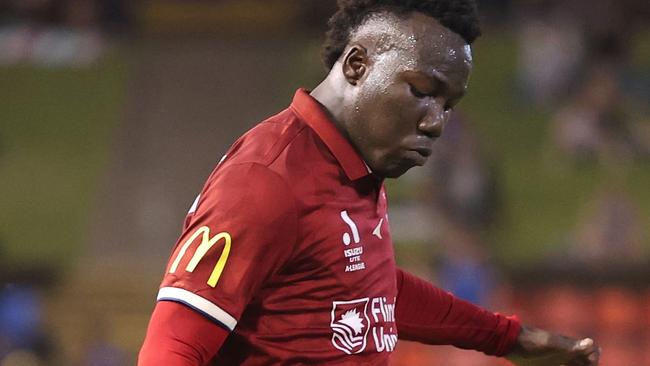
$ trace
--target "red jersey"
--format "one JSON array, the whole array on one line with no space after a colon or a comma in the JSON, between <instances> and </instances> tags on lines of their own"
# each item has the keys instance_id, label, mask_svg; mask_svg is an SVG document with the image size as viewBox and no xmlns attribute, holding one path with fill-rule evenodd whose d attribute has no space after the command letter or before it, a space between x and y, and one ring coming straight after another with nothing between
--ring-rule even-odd
<instances>
[{"instance_id":1,"label":"red jersey","mask_svg":"<svg viewBox=\"0 0 650 366\"><path fill-rule=\"evenodd\" d=\"M290 108L256 126L233 145L210 176L187 216L182 234L171 256L157 299L180 302L200 312L232 333L215 358L215 363L221 365L298 364L387 364L389 356L396 344L395 304L397 295L396 272L382 180L373 175L359 155L327 117L322 106L303 90L298 90Z\"/></svg>"}]
</instances>

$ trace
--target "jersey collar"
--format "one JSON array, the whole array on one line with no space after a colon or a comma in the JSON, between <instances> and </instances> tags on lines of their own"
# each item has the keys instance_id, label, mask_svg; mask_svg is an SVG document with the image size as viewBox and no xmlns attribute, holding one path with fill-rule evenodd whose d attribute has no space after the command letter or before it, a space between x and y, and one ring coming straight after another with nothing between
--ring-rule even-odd
<instances>
[{"instance_id":1,"label":"jersey collar","mask_svg":"<svg viewBox=\"0 0 650 366\"><path fill-rule=\"evenodd\" d=\"M316 100L304 89L300 89L296 91L291 107L300 117L306 124L312 128L329 149L337 160L350 180L355 180L369 175L372 173L370 169L350 143L339 131L327 115L323 106Z\"/></svg>"}]
</instances>

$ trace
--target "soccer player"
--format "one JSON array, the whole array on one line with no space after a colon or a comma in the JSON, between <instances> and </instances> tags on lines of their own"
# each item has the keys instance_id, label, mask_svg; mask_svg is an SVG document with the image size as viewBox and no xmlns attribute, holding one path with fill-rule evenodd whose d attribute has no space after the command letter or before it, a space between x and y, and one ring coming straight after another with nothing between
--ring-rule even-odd
<instances>
[{"instance_id":1,"label":"soccer player","mask_svg":"<svg viewBox=\"0 0 650 366\"><path fill-rule=\"evenodd\" d=\"M332 17L323 56L330 73L313 91L298 90L289 108L255 126L232 146L214 170L189 211L181 236L171 255L139 358L139 366L322 364L331 365L387 365L398 339L478 350L490 355L527 359L540 365L598 365L599 349L592 339L572 339L520 324L519 319L489 312L459 299L395 266L383 179L401 177L408 169L425 163L450 114L465 93L472 65L471 44L480 33L475 3L471 0L340 0L338 12Z\"/></svg>"}]
</instances>

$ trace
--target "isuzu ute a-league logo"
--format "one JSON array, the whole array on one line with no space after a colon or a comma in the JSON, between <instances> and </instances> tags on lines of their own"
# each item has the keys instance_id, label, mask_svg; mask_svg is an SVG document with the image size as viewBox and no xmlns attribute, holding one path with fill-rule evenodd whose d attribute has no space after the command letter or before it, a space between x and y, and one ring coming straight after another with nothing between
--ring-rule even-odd
<instances>
[{"instance_id":1,"label":"isuzu ute a-league logo","mask_svg":"<svg viewBox=\"0 0 650 366\"><path fill-rule=\"evenodd\" d=\"M348 354L358 354L365 350L367 343L367 336L369 329L370 320L367 313L369 298L347 301L334 301L331 316L331 327L333 331L332 340L332 344L338 349Z\"/></svg>"}]
</instances>

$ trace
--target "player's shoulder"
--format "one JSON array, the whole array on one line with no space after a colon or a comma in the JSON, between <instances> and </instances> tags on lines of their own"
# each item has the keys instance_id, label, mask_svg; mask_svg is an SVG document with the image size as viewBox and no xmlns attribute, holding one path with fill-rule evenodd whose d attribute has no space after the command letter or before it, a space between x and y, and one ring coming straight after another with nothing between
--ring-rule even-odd
<instances>
[{"instance_id":1,"label":"player's shoulder","mask_svg":"<svg viewBox=\"0 0 650 366\"><path fill-rule=\"evenodd\" d=\"M316 161L321 159L322 148L319 144L319 140L305 122L290 108L289 108L261 122L238 139L228 151L217 168L216 172L229 166L245 164L254 164L263 166L283 176L293 175L292 171L301 166L312 166Z\"/></svg>"},{"instance_id":2,"label":"player's shoulder","mask_svg":"<svg viewBox=\"0 0 650 366\"><path fill-rule=\"evenodd\" d=\"M273 162L300 134L304 130L305 126L290 109L287 109L261 122L250 130L237 140L229 150L223 162L228 165L232 164L253 163L269 167Z\"/></svg>"},{"instance_id":3,"label":"player's shoulder","mask_svg":"<svg viewBox=\"0 0 650 366\"><path fill-rule=\"evenodd\" d=\"M340 166L317 134L301 116L290 107L289 108L261 122L238 139L228 151L209 177L205 185L210 186L216 184L227 185L229 189L233 189L232 183L241 179L258 181L244 185L246 187L263 185L268 187L272 181L276 189L291 193L295 197L304 196L308 190L316 186L316 181L321 185L330 182L337 184L340 174Z\"/></svg>"},{"instance_id":4,"label":"player's shoulder","mask_svg":"<svg viewBox=\"0 0 650 366\"><path fill-rule=\"evenodd\" d=\"M205 197L219 196L223 200L223 195L244 197L251 194L255 196L257 201L263 200L277 204L276 200L281 196L286 201L287 195L292 195L291 175L282 163L277 163L278 160L284 160L284 155L294 141L299 138L306 126L291 110L287 109L261 122L238 139L221 159L206 182L201 195Z\"/></svg>"}]
</instances>

